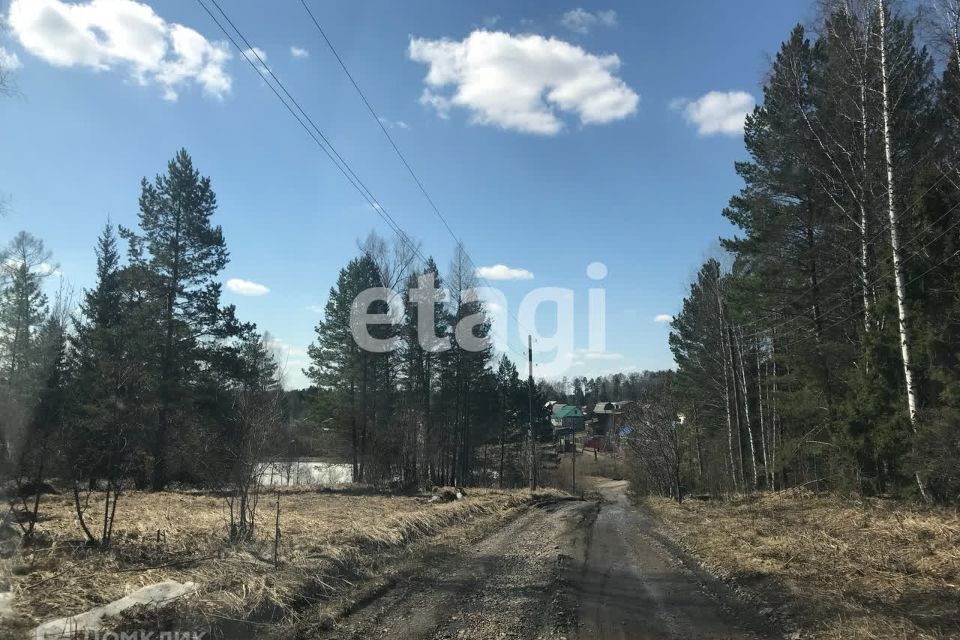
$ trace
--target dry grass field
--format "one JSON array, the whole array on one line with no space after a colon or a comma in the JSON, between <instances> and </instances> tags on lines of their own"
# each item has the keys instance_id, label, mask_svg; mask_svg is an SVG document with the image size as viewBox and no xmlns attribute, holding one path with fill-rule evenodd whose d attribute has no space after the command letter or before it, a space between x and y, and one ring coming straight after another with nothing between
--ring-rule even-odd
<instances>
[{"instance_id":1,"label":"dry grass field","mask_svg":"<svg viewBox=\"0 0 960 640\"><path fill-rule=\"evenodd\" d=\"M728 502L689 500L680 505L661 499L648 499L646 504L661 517L676 538L712 571L754 592L775 609L794 610L816 638L960 638L960 516L955 509L935 509L882 500L851 500L808 494L779 494Z\"/></svg>"},{"instance_id":2,"label":"dry grass field","mask_svg":"<svg viewBox=\"0 0 960 640\"><path fill-rule=\"evenodd\" d=\"M257 542L236 546L227 545L227 515L222 497L186 492L130 493L123 496L117 509L114 547L105 553L84 547L70 499L66 496L47 496L41 511L45 517L38 525L38 543L3 561L3 571L13 587L12 613L0 622L9 632L28 629L51 618L73 615L124 596L143 586L166 580L197 583L200 593L183 604L196 619L213 625L219 620L278 619L314 603L336 599L382 563L384 554L401 550L414 541L443 534L460 535L460 530L475 531L504 519L533 502L554 499L558 493L472 489L462 501L431 503L423 498L358 493L349 489L326 491L292 489L280 492L280 566L273 566L276 492L261 496ZM97 514L91 506L90 520L96 522Z\"/></svg>"}]
</instances>

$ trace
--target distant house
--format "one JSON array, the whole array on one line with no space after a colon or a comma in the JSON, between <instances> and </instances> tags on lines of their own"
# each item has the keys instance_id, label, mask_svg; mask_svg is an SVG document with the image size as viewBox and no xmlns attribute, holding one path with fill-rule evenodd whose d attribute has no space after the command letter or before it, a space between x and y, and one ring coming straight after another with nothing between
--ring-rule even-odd
<instances>
[{"instance_id":1,"label":"distant house","mask_svg":"<svg viewBox=\"0 0 960 640\"><path fill-rule=\"evenodd\" d=\"M606 435L612 432L616 424L616 417L622 412L615 402L602 402L596 404L592 410L592 431L594 435Z\"/></svg>"},{"instance_id":2,"label":"distant house","mask_svg":"<svg viewBox=\"0 0 960 640\"><path fill-rule=\"evenodd\" d=\"M550 419L555 442L563 444L563 450L572 450L575 433L585 429L585 417L583 412L578 406L554 403L550 405L551 415Z\"/></svg>"},{"instance_id":3,"label":"distant house","mask_svg":"<svg viewBox=\"0 0 960 640\"><path fill-rule=\"evenodd\" d=\"M628 405L635 404L633 400L623 400L618 402L599 402L594 405L590 413L591 417L590 423L592 435L608 435L613 433L619 427L623 426L620 417Z\"/></svg>"},{"instance_id":4,"label":"distant house","mask_svg":"<svg viewBox=\"0 0 960 640\"><path fill-rule=\"evenodd\" d=\"M553 403L551 407L551 424L555 429L562 428L569 429L573 432L584 430L585 422L585 417L583 411L577 406L558 403Z\"/></svg>"}]
</instances>

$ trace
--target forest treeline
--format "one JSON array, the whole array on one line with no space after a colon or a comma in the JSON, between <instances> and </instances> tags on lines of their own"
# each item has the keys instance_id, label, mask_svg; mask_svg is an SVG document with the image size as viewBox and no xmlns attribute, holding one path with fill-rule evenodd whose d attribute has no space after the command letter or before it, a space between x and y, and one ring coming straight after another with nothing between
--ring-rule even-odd
<instances>
[{"instance_id":1,"label":"forest treeline","mask_svg":"<svg viewBox=\"0 0 960 640\"><path fill-rule=\"evenodd\" d=\"M339 459L351 456L355 481L407 490L446 484L525 484L529 482L529 386L508 357L494 360L490 322L481 302L467 293L475 286L474 270L461 246L456 249L449 274L441 277L437 266L404 236L391 243L374 234L358 245L358 256L341 270L309 349L311 389L285 392L275 342L221 301L220 275L230 259L222 231L213 218L218 204L209 178L202 176L185 150L179 152L161 176L142 181L137 228L105 226L96 243L96 282L76 299L64 285L49 298L59 271L43 241L21 231L3 251L0 284L0 482L26 535L32 533L42 496L53 483L72 488L78 518L90 542L109 544L111 517L99 531L83 517L93 490L102 492L106 512L113 513L119 495L128 488L163 490L172 484L225 490L230 494L231 538L248 537L255 513L260 464L309 456ZM359 292L375 287L391 288L402 302L391 324L370 324L370 334L398 340L399 348L382 354L361 349L351 334L351 309ZM428 321L437 337L450 336L453 349L425 350L418 337L417 307L409 292L424 272L449 293ZM457 323L472 316L480 350L458 349ZM541 390L534 389L537 436L546 424ZM364 311L388 312L389 304L381 299Z\"/></svg>"},{"instance_id":2,"label":"forest treeline","mask_svg":"<svg viewBox=\"0 0 960 640\"><path fill-rule=\"evenodd\" d=\"M456 247L447 273L443 276L431 256L419 261L420 249L402 237L391 243L373 234L360 244L360 255L342 269L326 305L323 320L316 326L316 339L308 351L312 364L307 372L318 395L317 406L349 438L354 477L357 481L413 487L486 484L513 486L530 483L530 443L528 435L531 405L536 439L546 436L545 389L537 384L530 395L527 377L521 377L515 364L505 354L495 359L492 328L483 304L470 293L478 284L473 265L462 246ZM398 347L383 354L361 348L351 335L350 307L361 291L380 286L396 292L394 321L369 330L379 339L396 338ZM432 317L419 318L421 308L411 294L423 276L446 296L433 307ZM450 349L424 347L419 326L428 327L428 335L450 338ZM478 317L470 335L462 335L457 325ZM480 337L480 348L462 348L461 341ZM389 313L387 300L372 305L371 312Z\"/></svg>"},{"instance_id":3,"label":"forest treeline","mask_svg":"<svg viewBox=\"0 0 960 640\"><path fill-rule=\"evenodd\" d=\"M649 488L678 496L686 491L735 492L792 487L831 488L870 494L911 494L946 501L960 496L960 306L960 48L957 3L946 3L920 20L874 1L827 3L814 31L795 26L772 62L761 102L746 120L744 138L749 159L735 165L745 185L722 213L737 229L735 236L721 239L724 255L703 264L671 326L670 344L678 370L661 389L683 422L664 415L653 439L663 444L644 464L641 474Z\"/></svg>"},{"instance_id":4,"label":"forest treeline","mask_svg":"<svg viewBox=\"0 0 960 640\"><path fill-rule=\"evenodd\" d=\"M137 229L105 225L96 243L96 281L76 301L63 282L51 302L49 280L60 274L42 240L21 231L3 251L0 287L0 482L11 504L13 517L28 538L33 533L43 494L61 488L71 490L81 528L90 543L109 545L118 496L128 488L162 490L173 482L221 489L247 485L260 461L288 454L297 441L291 427L304 411L301 395L283 392L270 338L237 318L233 305L222 305L219 275L230 259L222 232L211 220L218 204L209 179L199 174L186 151L180 151L161 176L142 181ZM105 515L101 524L85 519L93 491L99 489Z\"/></svg>"},{"instance_id":5,"label":"forest treeline","mask_svg":"<svg viewBox=\"0 0 960 640\"><path fill-rule=\"evenodd\" d=\"M637 401L648 398L648 389L652 379L660 372L646 371L632 371L627 373L619 372L591 377L585 376L563 377L558 380L538 380L538 386L544 395L550 399L581 407L592 407L601 402Z\"/></svg>"}]
</instances>

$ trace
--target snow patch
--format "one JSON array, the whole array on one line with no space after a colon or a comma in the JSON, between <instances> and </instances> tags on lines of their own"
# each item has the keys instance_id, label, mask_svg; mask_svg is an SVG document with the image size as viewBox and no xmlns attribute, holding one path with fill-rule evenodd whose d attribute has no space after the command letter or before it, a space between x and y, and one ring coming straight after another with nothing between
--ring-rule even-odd
<instances>
[{"instance_id":1,"label":"snow patch","mask_svg":"<svg viewBox=\"0 0 960 640\"><path fill-rule=\"evenodd\" d=\"M196 592L196 585L192 582L181 583L170 580L147 586L119 599L107 604L77 615L49 621L35 628L33 636L36 640L47 640L72 638L78 631L91 631L100 630L103 619L115 616L129 608L139 605L153 605L159 609L176 599Z\"/></svg>"}]
</instances>

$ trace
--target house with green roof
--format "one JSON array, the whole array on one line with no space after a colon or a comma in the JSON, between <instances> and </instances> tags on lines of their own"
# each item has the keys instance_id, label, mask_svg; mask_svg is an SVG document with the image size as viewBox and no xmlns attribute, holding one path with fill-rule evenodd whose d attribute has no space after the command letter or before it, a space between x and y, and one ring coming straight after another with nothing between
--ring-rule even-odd
<instances>
[{"instance_id":1,"label":"house with green roof","mask_svg":"<svg viewBox=\"0 0 960 640\"><path fill-rule=\"evenodd\" d=\"M585 427L585 417L583 412L578 406L556 403L551 406L551 423L555 432L559 429L568 429L571 434L577 431L583 431Z\"/></svg>"},{"instance_id":2,"label":"house with green roof","mask_svg":"<svg viewBox=\"0 0 960 640\"><path fill-rule=\"evenodd\" d=\"M551 411L551 424L553 428L554 439L561 451L574 451L574 436L577 431L583 431L585 427L585 416L582 410L577 406L558 403L552 403L550 407Z\"/></svg>"}]
</instances>

